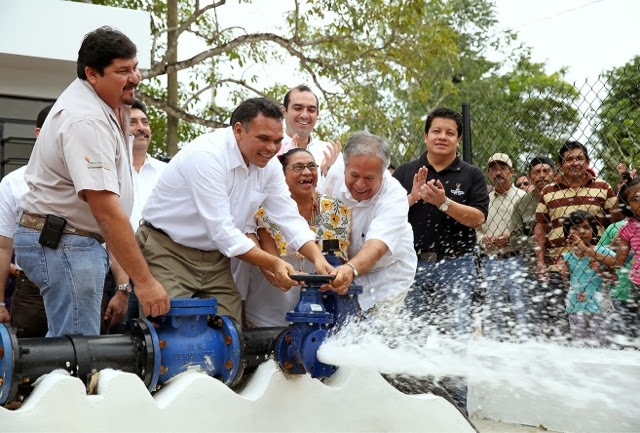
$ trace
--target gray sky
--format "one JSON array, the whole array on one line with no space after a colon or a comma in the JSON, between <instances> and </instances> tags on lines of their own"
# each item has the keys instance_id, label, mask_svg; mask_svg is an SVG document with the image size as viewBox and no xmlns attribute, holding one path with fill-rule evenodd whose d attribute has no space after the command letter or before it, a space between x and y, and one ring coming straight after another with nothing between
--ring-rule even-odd
<instances>
[{"instance_id":1,"label":"gray sky","mask_svg":"<svg viewBox=\"0 0 640 433\"><path fill-rule=\"evenodd\" d=\"M518 33L519 41L531 47L533 61L546 63L547 72L554 72L564 66L569 67L565 79L570 82L584 83L585 79L593 80L604 70L623 65L640 52L640 0L494 0L498 20L497 31L512 29ZM281 24L283 13L293 6L293 0L255 0L250 4L238 4L238 0L229 0L225 6L219 9L219 17L225 26L232 25L244 26L249 31L275 31L275 27ZM304 81L303 75L298 75L293 64L277 64L269 67L257 66L250 67L243 75L256 74L264 84L270 84L274 75L284 84L292 86ZM203 49L201 44L181 44L180 57L184 58Z\"/></svg>"},{"instance_id":2,"label":"gray sky","mask_svg":"<svg viewBox=\"0 0 640 433\"><path fill-rule=\"evenodd\" d=\"M517 32L520 40L532 48L533 60L547 63L547 72L555 71L564 66L569 67L565 80L572 82L583 82L587 78L594 78L605 69L622 66L634 56L640 54L640 1L631 0L494 0L500 29L509 28Z\"/></svg>"}]
</instances>

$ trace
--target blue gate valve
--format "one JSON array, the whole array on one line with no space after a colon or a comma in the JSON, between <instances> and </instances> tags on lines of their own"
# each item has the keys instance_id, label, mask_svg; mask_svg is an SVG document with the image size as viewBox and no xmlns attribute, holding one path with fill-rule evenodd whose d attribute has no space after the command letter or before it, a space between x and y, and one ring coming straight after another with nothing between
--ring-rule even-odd
<instances>
[{"instance_id":1,"label":"blue gate valve","mask_svg":"<svg viewBox=\"0 0 640 433\"><path fill-rule=\"evenodd\" d=\"M242 340L238 326L234 319L228 316L217 316L217 299L178 299L171 299L171 308L166 315L152 319L159 341L161 365L159 383L162 384L179 374L192 369L219 379L229 386L235 385L242 378L243 368L241 361L241 352Z\"/></svg>"},{"instance_id":2,"label":"blue gate valve","mask_svg":"<svg viewBox=\"0 0 640 433\"><path fill-rule=\"evenodd\" d=\"M280 334L276 342L275 357L280 367L286 372L292 374L301 374L308 373L315 378L322 378L331 376L338 368L321 362L317 359L317 351L324 340L330 328L334 323L334 315L326 311L322 297L321 286L332 281L335 277L331 275L290 275L292 279L305 282L301 290L300 300L293 311L286 313L286 319L290 324L289 328Z\"/></svg>"},{"instance_id":3,"label":"blue gate valve","mask_svg":"<svg viewBox=\"0 0 640 433\"><path fill-rule=\"evenodd\" d=\"M323 303L326 311L334 315L334 320L333 329L339 329L346 324L348 319L358 317L361 313L358 299L358 295L363 294L363 286L352 284L344 295L340 295L332 291L323 292L322 297Z\"/></svg>"}]
</instances>

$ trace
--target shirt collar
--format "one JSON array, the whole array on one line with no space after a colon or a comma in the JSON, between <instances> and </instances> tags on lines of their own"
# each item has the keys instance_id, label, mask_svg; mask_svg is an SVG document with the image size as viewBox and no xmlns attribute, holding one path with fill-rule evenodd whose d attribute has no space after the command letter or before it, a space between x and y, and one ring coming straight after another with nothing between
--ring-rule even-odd
<instances>
[{"instance_id":1,"label":"shirt collar","mask_svg":"<svg viewBox=\"0 0 640 433\"><path fill-rule=\"evenodd\" d=\"M377 199L377 197L381 196L386 188L389 181L388 179L392 176L386 169L383 175L383 180L380 188L374 196L368 199L359 202L355 199L354 199L346 185L346 181L342 183L340 187L340 191L344 196L348 200L353 203L355 207L367 207L371 203Z\"/></svg>"},{"instance_id":2,"label":"shirt collar","mask_svg":"<svg viewBox=\"0 0 640 433\"><path fill-rule=\"evenodd\" d=\"M441 172L446 171L461 171L462 167L461 161L459 155L456 154L455 158L454 159L449 166L448 166L442 170L441 171ZM427 151L425 151L422 156L423 161L425 161L425 166L428 168L435 170L431 164L429 162L427 158Z\"/></svg>"},{"instance_id":3,"label":"shirt collar","mask_svg":"<svg viewBox=\"0 0 640 433\"><path fill-rule=\"evenodd\" d=\"M505 197L514 192L515 192L516 187L512 184L505 192L501 194L496 192L495 187L491 192L491 194L495 196Z\"/></svg>"},{"instance_id":4,"label":"shirt collar","mask_svg":"<svg viewBox=\"0 0 640 433\"><path fill-rule=\"evenodd\" d=\"M116 112L101 98L97 94L92 86L86 81L79 78L76 78L85 88L88 92L90 92L99 104L102 109L115 123L118 127L120 129L119 123L116 117ZM129 136L128 129L129 125L130 113L130 107L123 104L120 111L124 117L120 120L124 123L125 121L127 126L126 134L127 138Z\"/></svg>"},{"instance_id":5,"label":"shirt collar","mask_svg":"<svg viewBox=\"0 0 640 433\"><path fill-rule=\"evenodd\" d=\"M242 154L234 134L231 126L226 128L226 143L229 150L229 156L230 168L233 169L240 166L244 167L248 170L249 168L245 162Z\"/></svg>"},{"instance_id":6,"label":"shirt collar","mask_svg":"<svg viewBox=\"0 0 640 433\"><path fill-rule=\"evenodd\" d=\"M292 139L292 137L287 134L285 130L285 139L282 141L286 141L287 143L291 143ZM310 134L310 139L308 145L307 143L307 148L314 142L315 138L313 134Z\"/></svg>"},{"instance_id":7,"label":"shirt collar","mask_svg":"<svg viewBox=\"0 0 640 433\"><path fill-rule=\"evenodd\" d=\"M561 186L564 187L569 188L571 187L571 183L569 183L563 174L558 174L556 177L556 183ZM589 172L586 173L587 179L584 183L583 186L585 186L589 185L595 181L595 179Z\"/></svg>"}]
</instances>

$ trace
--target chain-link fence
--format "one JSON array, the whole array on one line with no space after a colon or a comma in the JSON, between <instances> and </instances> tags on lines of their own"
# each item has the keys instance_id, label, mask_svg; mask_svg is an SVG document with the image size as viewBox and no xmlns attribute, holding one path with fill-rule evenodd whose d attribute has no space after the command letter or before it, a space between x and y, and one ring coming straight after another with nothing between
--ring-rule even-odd
<instances>
[{"instance_id":1,"label":"chain-link fence","mask_svg":"<svg viewBox=\"0 0 640 433\"><path fill-rule=\"evenodd\" d=\"M540 333L597 346L640 347L638 306L640 274L634 274L633 247L640 248L640 227L635 234L635 218L618 213L617 195L621 187L628 198L627 203L632 210L640 207L640 186L630 183L640 162L640 59L633 63L592 80L560 88L554 93L534 90L517 103L471 103L471 152L464 158L485 172L489 191L500 183L491 199L504 194L504 177L526 192L511 193L511 202L493 208L479 235L489 237L510 236L518 219L523 230L515 231L513 236L522 236L523 242L510 241L497 249L479 242L479 267L485 312L485 334L501 338L519 328L518 333ZM416 158L424 151L423 129L415 129L415 148L394 155L391 160L397 164ZM589 172L596 180L582 184L549 186L549 182L560 182L563 173L573 170L577 176L581 170ZM495 153L507 154L512 166L509 171L500 171L501 162L489 170L488 163ZM581 158L581 148L575 147L561 159L559 153L566 141L577 141L586 147L588 159ZM534 248L538 243L543 239L546 256L545 267L536 262ZM543 203L547 223L544 227L536 222L535 209L541 210L539 202ZM546 162L552 164L556 174L536 170L544 167ZM536 203L527 207L522 204L530 196ZM535 243L536 223L543 233ZM489 265L482 257L491 257L497 261ZM497 316L505 323L491 322ZM598 227L594 233L591 228L592 223ZM507 314L496 314L496 308Z\"/></svg>"}]
</instances>

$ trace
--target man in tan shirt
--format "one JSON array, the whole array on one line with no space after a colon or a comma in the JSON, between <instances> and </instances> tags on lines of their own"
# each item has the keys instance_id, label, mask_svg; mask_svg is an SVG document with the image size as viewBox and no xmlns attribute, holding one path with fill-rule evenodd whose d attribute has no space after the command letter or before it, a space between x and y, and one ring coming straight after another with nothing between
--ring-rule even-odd
<instances>
[{"instance_id":1,"label":"man in tan shirt","mask_svg":"<svg viewBox=\"0 0 640 433\"><path fill-rule=\"evenodd\" d=\"M132 186L130 160L127 142L129 130L129 105L133 103L140 74L137 67L136 48L132 41L122 33L107 27L102 27L85 36L79 51L77 66L78 77L59 97L43 126L25 173L25 179L30 189L24 196L21 206L22 211L14 239L16 256L27 277L39 287L43 296L49 324L48 336L75 334L98 335L100 328L100 304L105 276L109 265L107 251L100 245L105 241L112 254L135 283L136 291L145 315L158 316L169 310L169 299L164 289L152 276L137 246L129 221L132 204Z\"/></svg>"},{"instance_id":2,"label":"man in tan shirt","mask_svg":"<svg viewBox=\"0 0 640 433\"><path fill-rule=\"evenodd\" d=\"M481 253L481 266L485 287L488 316L482 328L485 335L501 338L521 335L527 333L526 326L525 284L527 276L521 252L510 245L509 225L515 203L527 193L511 184L514 174L512 161L509 156L503 153L496 153L487 162L487 175L494 189L489 194L490 204L487 218L478 232L478 241ZM513 321L511 317L516 320L517 326L508 325Z\"/></svg>"}]
</instances>

